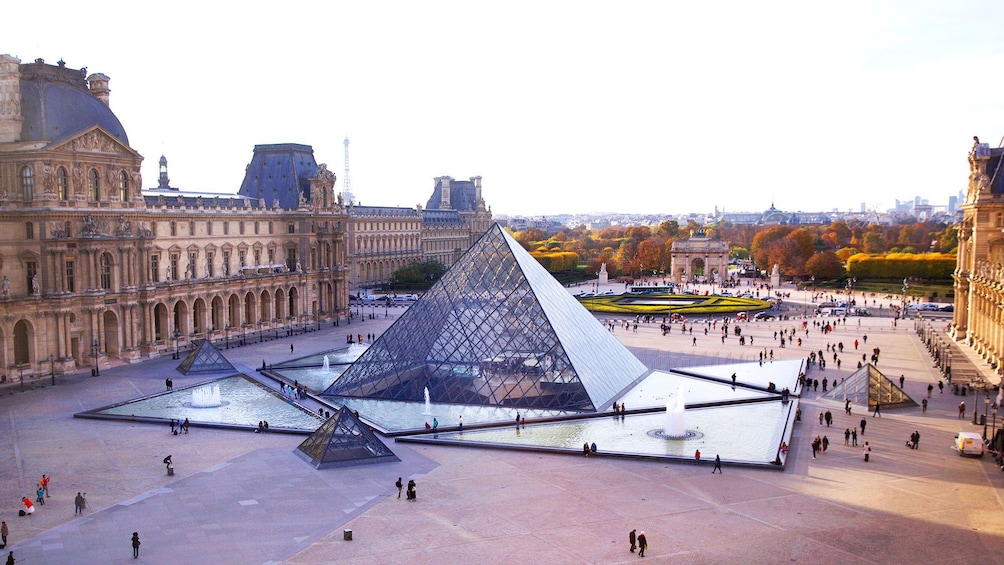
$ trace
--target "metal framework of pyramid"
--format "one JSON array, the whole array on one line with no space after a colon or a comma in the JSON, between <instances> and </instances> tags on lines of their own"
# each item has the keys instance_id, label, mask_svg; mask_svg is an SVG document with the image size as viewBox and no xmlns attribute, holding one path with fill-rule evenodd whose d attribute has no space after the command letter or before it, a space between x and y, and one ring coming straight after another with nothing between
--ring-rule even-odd
<instances>
[{"instance_id":1,"label":"metal framework of pyramid","mask_svg":"<svg viewBox=\"0 0 1004 565\"><path fill-rule=\"evenodd\" d=\"M428 388L432 401L442 403L582 411L602 410L647 372L646 367L604 328L583 306L508 234L495 223L437 283L411 306L357 361L324 392L324 396L424 402L424 389Z\"/></svg>"},{"instance_id":2,"label":"metal framework of pyramid","mask_svg":"<svg viewBox=\"0 0 1004 565\"><path fill-rule=\"evenodd\" d=\"M360 422L348 408L343 407L297 447L296 454L309 462L318 469L394 461L400 460L369 428Z\"/></svg>"},{"instance_id":3,"label":"metal framework of pyramid","mask_svg":"<svg viewBox=\"0 0 1004 565\"><path fill-rule=\"evenodd\" d=\"M918 405L905 392L870 363L861 367L830 390L822 397L838 400L848 399L855 404L867 403L868 408L873 408L876 404L880 404L884 407L906 407Z\"/></svg>"},{"instance_id":4,"label":"metal framework of pyramid","mask_svg":"<svg viewBox=\"0 0 1004 565\"><path fill-rule=\"evenodd\" d=\"M209 340L202 340L189 354L176 369L183 374L196 373L206 373L237 372L235 368L229 362Z\"/></svg>"}]
</instances>

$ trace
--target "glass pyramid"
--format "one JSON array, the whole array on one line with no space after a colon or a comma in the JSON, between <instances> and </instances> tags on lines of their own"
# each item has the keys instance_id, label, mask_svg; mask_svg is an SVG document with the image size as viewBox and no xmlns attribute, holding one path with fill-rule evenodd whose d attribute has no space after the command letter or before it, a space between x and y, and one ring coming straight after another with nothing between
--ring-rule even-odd
<instances>
[{"instance_id":1,"label":"glass pyramid","mask_svg":"<svg viewBox=\"0 0 1004 565\"><path fill-rule=\"evenodd\" d=\"M308 461L318 469L322 468L394 461L400 460L392 451L383 444L369 428L361 423L348 408L342 407L310 436L299 445L296 451L297 455Z\"/></svg>"},{"instance_id":2,"label":"glass pyramid","mask_svg":"<svg viewBox=\"0 0 1004 565\"><path fill-rule=\"evenodd\" d=\"M176 369L183 374L196 373L238 372L209 340L202 340L197 347L195 347Z\"/></svg>"},{"instance_id":3,"label":"glass pyramid","mask_svg":"<svg viewBox=\"0 0 1004 565\"><path fill-rule=\"evenodd\" d=\"M496 224L427 292L400 317L360 358L324 392L325 396L424 402L426 387L432 402L573 411L603 410L648 370L618 341L528 253Z\"/></svg>"},{"instance_id":4,"label":"glass pyramid","mask_svg":"<svg viewBox=\"0 0 1004 565\"><path fill-rule=\"evenodd\" d=\"M909 407L918 405L907 394L873 365L869 363L858 369L839 384L835 384L831 390L823 395L823 397L838 400L847 399L856 404L867 403L868 408L873 408L876 404L880 404L884 407Z\"/></svg>"}]
</instances>

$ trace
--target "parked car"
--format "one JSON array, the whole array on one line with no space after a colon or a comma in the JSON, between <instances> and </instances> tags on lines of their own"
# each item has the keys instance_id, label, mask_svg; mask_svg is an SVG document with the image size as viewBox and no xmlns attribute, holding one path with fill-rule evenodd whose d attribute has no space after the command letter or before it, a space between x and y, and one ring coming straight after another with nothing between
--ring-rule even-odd
<instances>
[{"instance_id":1,"label":"parked car","mask_svg":"<svg viewBox=\"0 0 1004 565\"><path fill-rule=\"evenodd\" d=\"M953 312L954 310L954 305L950 303L948 304L942 305L939 309L939 311L948 312Z\"/></svg>"},{"instance_id":2,"label":"parked car","mask_svg":"<svg viewBox=\"0 0 1004 565\"><path fill-rule=\"evenodd\" d=\"M776 316L774 314L764 311L760 311L762 312L757 312L754 316L754 320L767 321L776 319Z\"/></svg>"}]
</instances>

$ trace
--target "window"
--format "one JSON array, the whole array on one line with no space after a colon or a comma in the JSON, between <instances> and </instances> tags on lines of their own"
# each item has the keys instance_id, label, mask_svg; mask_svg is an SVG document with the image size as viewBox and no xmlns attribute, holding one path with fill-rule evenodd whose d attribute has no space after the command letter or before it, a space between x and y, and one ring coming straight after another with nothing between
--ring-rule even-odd
<instances>
[{"instance_id":1,"label":"window","mask_svg":"<svg viewBox=\"0 0 1004 565\"><path fill-rule=\"evenodd\" d=\"M257 221L255 221L254 226L254 232L257 236L259 233L259 222Z\"/></svg>"},{"instance_id":2,"label":"window","mask_svg":"<svg viewBox=\"0 0 1004 565\"><path fill-rule=\"evenodd\" d=\"M1000 228L1004 228L1004 212L997 212L995 216L995 227Z\"/></svg>"},{"instance_id":3,"label":"window","mask_svg":"<svg viewBox=\"0 0 1004 565\"><path fill-rule=\"evenodd\" d=\"M260 250L256 249L255 251L254 249L254 258L255 266L261 265L261 259Z\"/></svg>"},{"instance_id":4,"label":"window","mask_svg":"<svg viewBox=\"0 0 1004 565\"><path fill-rule=\"evenodd\" d=\"M100 201L100 175L96 169L92 169L89 171L88 184L88 200L93 201Z\"/></svg>"},{"instance_id":5,"label":"window","mask_svg":"<svg viewBox=\"0 0 1004 565\"><path fill-rule=\"evenodd\" d=\"M229 222L224 220L223 225L223 234L225 235L229 235Z\"/></svg>"},{"instance_id":6,"label":"window","mask_svg":"<svg viewBox=\"0 0 1004 565\"><path fill-rule=\"evenodd\" d=\"M223 251L222 260L222 275L225 277L229 277L231 273L230 272L230 260L231 256L229 251ZM226 223L223 224L226 225Z\"/></svg>"},{"instance_id":7,"label":"window","mask_svg":"<svg viewBox=\"0 0 1004 565\"><path fill-rule=\"evenodd\" d=\"M68 174L65 168L59 167L56 174L58 195L58 199L65 201L69 200L69 185Z\"/></svg>"},{"instance_id":8,"label":"window","mask_svg":"<svg viewBox=\"0 0 1004 565\"><path fill-rule=\"evenodd\" d=\"M246 251L240 249L239 254L239 266L243 269L246 265Z\"/></svg>"},{"instance_id":9,"label":"window","mask_svg":"<svg viewBox=\"0 0 1004 565\"><path fill-rule=\"evenodd\" d=\"M195 228L195 222L193 221L189 221L189 227L188 225L189 235L192 236L196 235Z\"/></svg>"},{"instance_id":10,"label":"window","mask_svg":"<svg viewBox=\"0 0 1004 565\"><path fill-rule=\"evenodd\" d=\"M65 261L65 271L66 291L71 292L75 292L74 265L74 261Z\"/></svg>"},{"instance_id":11,"label":"window","mask_svg":"<svg viewBox=\"0 0 1004 565\"><path fill-rule=\"evenodd\" d=\"M196 278L197 253L191 251L188 256L188 267L187 265L188 273L188 278Z\"/></svg>"},{"instance_id":12,"label":"window","mask_svg":"<svg viewBox=\"0 0 1004 565\"><path fill-rule=\"evenodd\" d=\"M177 234L177 226L176 222L172 221L171 223L170 221L170 235L172 236L176 236Z\"/></svg>"},{"instance_id":13,"label":"window","mask_svg":"<svg viewBox=\"0 0 1004 565\"><path fill-rule=\"evenodd\" d=\"M268 263L270 266L275 264L274 255L274 249L268 249L267 254L268 252Z\"/></svg>"},{"instance_id":14,"label":"window","mask_svg":"<svg viewBox=\"0 0 1004 565\"><path fill-rule=\"evenodd\" d=\"M105 253L100 256L100 284L102 289L109 290L111 289L111 259L109 254Z\"/></svg>"},{"instance_id":15,"label":"window","mask_svg":"<svg viewBox=\"0 0 1004 565\"><path fill-rule=\"evenodd\" d=\"M286 266L289 271L295 271L296 267L297 259L297 252L296 248L287 248L286 259Z\"/></svg>"},{"instance_id":16,"label":"window","mask_svg":"<svg viewBox=\"0 0 1004 565\"><path fill-rule=\"evenodd\" d=\"M33 222L26 222L25 226L26 228L26 239L30 240L34 239L34 226Z\"/></svg>"},{"instance_id":17,"label":"window","mask_svg":"<svg viewBox=\"0 0 1004 565\"><path fill-rule=\"evenodd\" d=\"M206 277L214 277L214 267L213 263L214 257L214 253L207 251L206 256L207 254L206 267Z\"/></svg>"},{"instance_id":18,"label":"window","mask_svg":"<svg viewBox=\"0 0 1004 565\"><path fill-rule=\"evenodd\" d=\"M213 233L213 222L211 221L207 221L206 224L207 235L212 235Z\"/></svg>"},{"instance_id":19,"label":"window","mask_svg":"<svg viewBox=\"0 0 1004 565\"><path fill-rule=\"evenodd\" d=\"M123 202L128 201L128 177L125 171L121 171L119 175L119 199Z\"/></svg>"},{"instance_id":20,"label":"window","mask_svg":"<svg viewBox=\"0 0 1004 565\"><path fill-rule=\"evenodd\" d=\"M30 166L24 166L21 170L21 174L20 178L21 182L22 198L24 202L31 202L33 199L33 194L34 182L33 171Z\"/></svg>"},{"instance_id":21,"label":"window","mask_svg":"<svg viewBox=\"0 0 1004 565\"><path fill-rule=\"evenodd\" d=\"M239 233L240 235L244 235L245 233L245 226L244 221L240 221L239 224Z\"/></svg>"},{"instance_id":22,"label":"window","mask_svg":"<svg viewBox=\"0 0 1004 565\"><path fill-rule=\"evenodd\" d=\"M72 225L70 221L65 221L64 224L64 228L65 236L69 238L70 237L72 237L71 229L71 225Z\"/></svg>"},{"instance_id":23,"label":"window","mask_svg":"<svg viewBox=\"0 0 1004 565\"><path fill-rule=\"evenodd\" d=\"M150 256L150 282L159 282L159 255L155 255Z\"/></svg>"},{"instance_id":24,"label":"window","mask_svg":"<svg viewBox=\"0 0 1004 565\"><path fill-rule=\"evenodd\" d=\"M288 234L292 234L296 233L295 228L295 223L293 222L288 222L287 228Z\"/></svg>"},{"instance_id":25,"label":"window","mask_svg":"<svg viewBox=\"0 0 1004 565\"><path fill-rule=\"evenodd\" d=\"M268 232L269 234L273 234L273 223L274 222L270 221L268 223Z\"/></svg>"}]
</instances>

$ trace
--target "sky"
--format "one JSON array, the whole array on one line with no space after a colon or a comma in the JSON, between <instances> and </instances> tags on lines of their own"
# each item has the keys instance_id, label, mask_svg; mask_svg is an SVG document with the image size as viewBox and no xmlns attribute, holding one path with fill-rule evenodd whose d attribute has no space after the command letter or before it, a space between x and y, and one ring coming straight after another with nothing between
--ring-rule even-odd
<instances>
[{"instance_id":1,"label":"sky","mask_svg":"<svg viewBox=\"0 0 1004 565\"><path fill-rule=\"evenodd\" d=\"M102 2L100 11L81 2L33 2L28 25L4 26L0 50L28 62L39 58L111 76L111 107L123 124L132 147L144 156L144 185L156 187L158 157L167 156L172 186L185 190L236 193L256 144L297 143L313 146L315 157L344 180L344 138L349 137L351 190L363 205L413 206L427 202L437 176L483 177L483 198L495 214L526 215L609 212L667 214L763 210L772 205L787 211L884 210L919 195L937 206L966 187L973 134L997 148L1004 133L1004 40L1004 3L987 1L761 2L719 1L307 2L200 2Z\"/></svg>"}]
</instances>

